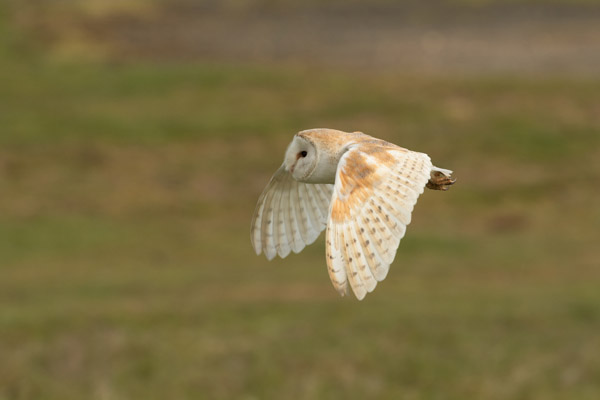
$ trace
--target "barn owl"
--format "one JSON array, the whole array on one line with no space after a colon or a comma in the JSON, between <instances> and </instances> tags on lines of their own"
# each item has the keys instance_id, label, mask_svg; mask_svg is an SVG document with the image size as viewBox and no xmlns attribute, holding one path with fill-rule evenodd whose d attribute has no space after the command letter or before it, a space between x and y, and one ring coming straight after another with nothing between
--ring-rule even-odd
<instances>
[{"instance_id":1,"label":"barn owl","mask_svg":"<svg viewBox=\"0 0 600 400\"><path fill-rule=\"evenodd\" d=\"M427 188L446 191L455 181L450 170L434 167L427 154L411 151L360 132L349 133L331 129L310 129L297 133L287 148L283 164L275 173L260 196L253 217L251 229L251 242L258 256L263 251L269 261L277 255L284 259L291 251L297 253L316 240L322 230L326 229L326 262L330 278L335 288L342 296L349 293L350 287L360 301L385 278L395 257L396 251L411 219L411 213L419 195Z\"/></svg>"}]
</instances>

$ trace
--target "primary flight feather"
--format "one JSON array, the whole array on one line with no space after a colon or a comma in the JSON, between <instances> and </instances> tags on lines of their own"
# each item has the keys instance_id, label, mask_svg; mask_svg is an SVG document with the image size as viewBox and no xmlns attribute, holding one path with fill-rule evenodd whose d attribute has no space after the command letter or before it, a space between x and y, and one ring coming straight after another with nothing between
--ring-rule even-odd
<instances>
[{"instance_id":1,"label":"primary flight feather","mask_svg":"<svg viewBox=\"0 0 600 400\"><path fill-rule=\"evenodd\" d=\"M377 283L385 278L394 259L396 251L410 221L413 208L425 187L438 190L446 190L456 181L451 177L452 171L434 167L428 155L412 151L359 132L349 133L331 129L309 129L296 134L287 149L283 164L275 173L259 198L252 221L251 240L257 254L264 252L269 261L277 255L284 258L292 251L296 253L315 241L322 230L326 228L326 259L329 275L334 286L341 295L349 293L350 287L359 301L374 289Z\"/></svg>"}]
</instances>

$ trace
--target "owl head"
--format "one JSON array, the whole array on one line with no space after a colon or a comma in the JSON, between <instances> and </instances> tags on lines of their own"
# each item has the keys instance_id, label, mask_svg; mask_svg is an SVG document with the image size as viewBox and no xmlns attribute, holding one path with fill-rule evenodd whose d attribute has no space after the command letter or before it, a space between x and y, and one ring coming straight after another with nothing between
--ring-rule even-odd
<instances>
[{"instance_id":1,"label":"owl head","mask_svg":"<svg viewBox=\"0 0 600 400\"><path fill-rule=\"evenodd\" d=\"M293 140L287 148L284 161L286 170L290 172L295 179L299 181L308 181L318 164L318 156L316 147L311 141L301 136L296 135Z\"/></svg>"}]
</instances>

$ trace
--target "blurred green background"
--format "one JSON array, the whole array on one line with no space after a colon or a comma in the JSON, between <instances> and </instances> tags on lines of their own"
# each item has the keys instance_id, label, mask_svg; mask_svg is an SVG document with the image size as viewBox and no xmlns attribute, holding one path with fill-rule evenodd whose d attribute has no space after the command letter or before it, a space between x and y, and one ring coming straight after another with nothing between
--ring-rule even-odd
<instances>
[{"instance_id":1,"label":"blurred green background","mask_svg":"<svg viewBox=\"0 0 600 400\"><path fill-rule=\"evenodd\" d=\"M427 2L359 1L271 1L10 0L0 3L0 399L351 399L596 399L600 397L600 77L600 5L597 1L453 0ZM431 155L436 165L454 170L459 182L447 193L427 191L419 201L388 278L362 302L337 296L327 277L322 238L299 254L271 262L254 254L249 241L250 220L257 197L282 160L285 147L295 132L316 126L361 131Z\"/></svg>"}]
</instances>

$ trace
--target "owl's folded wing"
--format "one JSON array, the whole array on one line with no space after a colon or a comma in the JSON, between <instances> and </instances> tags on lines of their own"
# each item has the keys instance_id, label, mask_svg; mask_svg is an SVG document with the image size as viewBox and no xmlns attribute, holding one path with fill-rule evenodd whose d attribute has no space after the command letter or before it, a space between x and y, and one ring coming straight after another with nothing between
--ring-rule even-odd
<instances>
[{"instance_id":1,"label":"owl's folded wing","mask_svg":"<svg viewBox=\"0 0 600 400\"><path fill-rule=\"evenodd\" d=\"M251 234L251 241L257 254L264 252L269 261L277 255L284 258L292 251L298 254L305 246L314 242L326 226L329 206L333 188L332 184L309 184L296 181L282 165L273 176L261 195L257 204L252 221Z\"/></svg>"},{"instance_id":2,"label":"owl's folded wing","mask_svg":"<svg viewBox=\"0 0 600 400\"><path fill-rule=\"evenodd\" d=\"M426 154L409 151L396 146L385 147L380 145L365 143L355 145L343 155L338 166L332 200L329 211L330 217L326 234L326 255L329 274L336 290L343 295L348 293L348 283L359 300L374 289L377 283L385 278L393 261L400 242L411 219L411 213L430 176L432 166L429 158Z\"/></svg>"}]
</instances>

